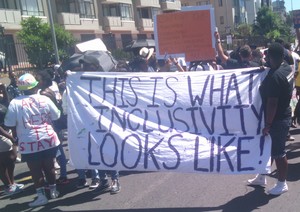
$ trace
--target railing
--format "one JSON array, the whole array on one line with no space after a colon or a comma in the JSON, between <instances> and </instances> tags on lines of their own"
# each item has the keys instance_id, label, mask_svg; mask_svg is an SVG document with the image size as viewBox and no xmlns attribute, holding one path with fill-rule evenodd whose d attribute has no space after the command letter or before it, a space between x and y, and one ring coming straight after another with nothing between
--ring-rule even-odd
<instances>
[{"instance_id":1,"label":"railing","mask_svg":"<svg viewBox=\"0 0 300 212\"><path fill-rule=\"evenodd\" d=\"M0 9L0 23L6 23L11 24L9 23L18 24L20 23L22 19L21 12L18 10L2 9Z\"/></svg>"}]
</instances>

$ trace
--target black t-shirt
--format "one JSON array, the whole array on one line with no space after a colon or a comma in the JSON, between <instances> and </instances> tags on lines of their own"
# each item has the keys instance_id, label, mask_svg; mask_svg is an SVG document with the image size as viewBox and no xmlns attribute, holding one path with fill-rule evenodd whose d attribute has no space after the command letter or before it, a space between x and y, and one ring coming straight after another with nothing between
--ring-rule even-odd
<instances>
[{"instance_id":1,"label":"black t-shirt","mask_svg":"<svg viewBox=\"0 0 300 212\"><path fill-rule=\"evenodd\" d=\"M278 98L278 104L276 113L273 121L282 120L291 117L291 113L290 102L292 96L294 77L292 70L290 66L284 62L277 70L270 69L268 74L262 83L260 88L260 92L262 99L264 109L266 112L266 103L268 98Z\"/></svg>"},{"instance_id":2,"label":"black t-shirt","mask_svg":"<svg viewBox=\"0 0 300 212\"><path fill-rule=\"evenodd\" d=\"M226 62L226 69L231 69L246 68L255 67L259 67L259 64L255 62L251 61L240 61L235 59L229 58Z\"/></svg>"}]
</instances>

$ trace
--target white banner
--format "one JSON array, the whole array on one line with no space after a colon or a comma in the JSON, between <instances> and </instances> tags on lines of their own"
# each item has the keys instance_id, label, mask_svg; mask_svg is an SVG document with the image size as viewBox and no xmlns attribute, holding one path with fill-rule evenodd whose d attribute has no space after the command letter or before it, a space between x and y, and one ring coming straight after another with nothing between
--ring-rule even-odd
<instances>
[{"instance_id":1,"label":"white banner","mask_svg":"<svg viewBox=\"0 0 300 212\"><path fill-rule=\"evenodd\" d=\"M123 170L150 171L163 171L234 174L265 173L270 172L270 158L271 140L269 136L264 137L261 133L264 122L259 86L268 71L250 71L250 69L241 69L241 70L170 73L102 73L90 72L72 73L67 80L68 102L68 136L70 155L72 163L78 169Z\"/></svg>"}]
</instances>

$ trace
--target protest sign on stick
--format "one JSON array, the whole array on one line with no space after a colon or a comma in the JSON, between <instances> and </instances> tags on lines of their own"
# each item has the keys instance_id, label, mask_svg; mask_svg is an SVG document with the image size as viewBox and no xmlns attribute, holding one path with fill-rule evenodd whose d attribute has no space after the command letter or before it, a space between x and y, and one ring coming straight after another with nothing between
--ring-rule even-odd
<instances>
[{"instance_id":1,"label":"protest sign on stick","mask_svg":"<svg viewBox=\"0 0 300 212\"><path fill-rule=\"evenodd\" d=\"M259 93L259 85L265 76L266 72L245 70L240 70L217 72L152 73L99 73L95 72L73 73L67 78L68 104L68 137L71 163L78 169L123 170L148 171L162 171L233 174L266 173L270 171L270 137L262 136L261 131L264 124L264 119L261 100Z\"/></svg>"},{"instance_id":2,"label":"protest sign on stick","mask_svg":"<svg viewBox=\"0 0 300 212\"><path fill-rule=\"evenodd\" d=\"M212 29L215 29L215 24L212 20L211 14L214 10L204 7L208 9L202 10L197 10L183 11L174 13L160 14L156 16L155 21L156 49L158 58L167 55L184 55L185 57L186 61L204 61L211 60L215 59L215 52L213 38L213 34Z\"/></svg>"}]
</instances>

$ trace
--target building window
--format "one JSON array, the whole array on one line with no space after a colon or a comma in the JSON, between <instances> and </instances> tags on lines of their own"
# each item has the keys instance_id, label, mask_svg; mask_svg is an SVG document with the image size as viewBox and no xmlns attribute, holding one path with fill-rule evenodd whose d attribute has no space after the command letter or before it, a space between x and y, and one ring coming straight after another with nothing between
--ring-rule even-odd
<instances>
[{"instance_id":1,"label":"building window","mask_svg":"<svg viewBox=\"0 0 300 212\"><path fill-rule=\"evenodd\" d=\"M17 7L16 0L0 0L0 8L5 9L17 9Z\"/></svg>"},{"instance_id":2,"label":"building window","mask_svg":"<svg viewBox=\"0 0 300 212\"><path fill-rule=\"evenodd\" d=\"M161 3L168 2L175 2L175 0L160 0Z\"/></svg>"},{"instance_id":3,"label":"building window","mask_svg":"<svg viewBox=\"0 0 300 212\"><path fill-rule=\"evenodd\" d=\"M92 0L56 0L57 10L60 13L64 12L65 13L76 13L80 15L80 18L87 18L94 19L97 17L95 16L94 1Z\"/></svg>"},{"instance_id":4,"label":"building window","mask_svg":"<svg viewBox=\"0 0 300 212\"><path fill-rule=\"evenodd\" d=\"M96 15L95 17L94 3L93 0L80 0L79 3L80 17L82 18L86 18L95 19Z\"/></svg>"},{"instance_id":5,"label":"building window","mask_svg":"<svg viewBox=\"0 0 300 212\"><path fill-rule=\"evenodd\" d=\"M132 10L132 6L129 4L109 4L107 5L103 5L103 14L104 16L108 16L121 17L122 20L133 20Z\"/></svg>"},{"instance_id":6,"label":"building window","mask_svg":"<svg viewBox=\"0 0 300 212\"><path fill-rule=\"evenodd\" d=\"M147 39L147 35L145 34L137 34L137 38L138 40L143 39Z\"/></svg>"},{"instance_id":7,"label":"building window","mask_svg":"<svg viewBox=\"0 0 300 212\"><path fill-rule=\"evenodd\" d=\"M223 5L223 0L218 0L219 4L219 7L222 7Z\"/></svg>"},{"instance_id":8,"label":"building window","mask_svg":"<svg viewBox=\"0 0 300 212\"><path fill-rule=\"evenodd\" d=\"M138 9L138 14L139 18L149 19L153 19L158 13L159 15L160 10L157 8L138 8L137 11Z\"/></svg>"},{"instance_id":9,"label":"building window","mask_svg":"<svg viewBox=\"0 0 300 212\"><path fill-rule=\"evenodd\" d=\"M123 47L124 48L132 42L132 35L130 34L121 34L121 38Z\"/></svg>"},{"instance_id":10,"label":"building window","mask_svg":"<svg viewBox=\"0 0 300 212\"><path fill-rule=\"evenodd\" d=\"M200 1L195 3L197 4L195 5L209 5L210 3L210 1Z\"/></svg>"},{"instance_id":11,"label":"building window","mask_svg":"<svg viewBox=\"0 0 300 212\"><path fill-rule=\"evenodd\" d=\"M22 15L33 16L44 16L43 4L42 0L20 0L21 10L22 11Z\"/></svg>"},{"instance_id":12,"label":"building window","mask_svg":"<svg viewBox=\"0 0 300 212\"><path fill-rule=\"evenodd\" d=\"M224 23L224 16L220 16L220 24L223 25Z\"/></svg>"},{"instance_id":13,"label":"building window","mask_svg":"<svg viewBox=\"0 0 300 212\"><path fill-rule=\"evenodd\" d=\"M116 43L115 35L111 33L107 34L103 34L102 36L102 39L108 50L111 51L117 48Z\"/></svg>"},{"instance_id":14,"label":"building window","mask_svg":"<svg viewBox=\"0 0 300 212\"><path fill-rule=\"evenodd\" d=\"M96 38L95 34L82 34L80 35L81 37L81 41L84 42L95 39Z\"/></svg>"}]
</instances>

